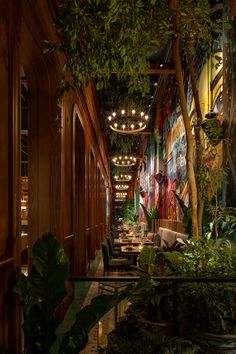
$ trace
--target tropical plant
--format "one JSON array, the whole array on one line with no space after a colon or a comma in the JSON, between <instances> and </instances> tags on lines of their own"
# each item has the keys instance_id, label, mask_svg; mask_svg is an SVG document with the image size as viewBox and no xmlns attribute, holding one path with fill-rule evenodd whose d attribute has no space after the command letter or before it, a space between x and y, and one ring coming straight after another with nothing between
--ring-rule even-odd
<instances>
[{"instance_id":1,"label":"tropical plant","mask_svg":"<svg viewBox=\"0 0 236 354\"><path fill-rule=\"evenodd\" d=\"M212 282L184 283L179 286L178 300L179 306L179 319L182 329L187 332L194 328L204 331L218 333L232 333L236 322L236 284L227 282L227 277L235 277L236 253L236 249L229 242L222 239L205 239L193 239L184 241L186 247L181 253L177 252L169 253L165 251L165 259L175 275L183 275L199 277L225 277L225 283L218 283Z\"/></svg>"},{"instance_id":2,"label":"tropical plant","mask_svg":"<svg viewBox=\"0 0 236 354\"><path fill-rule=\"evenodd\" d=\"M121 211L123 218L125 223L129 224L133 224L137 222L138 218L138 213L137 215L136 210L132 201L127 201L123 203Z\"/></svg>"},{"instance_id":3,"label":"tropical plant","mask_svg":"<svg viewBox=\"0 0 236 354\"><path fill-rule=\"evenodd\" d=\"M188 328L188 330L195 329L212 333L221 334L227 334L234 333L234 330L236 322L236 288L235 284L230 283L224 282L226 283L200 283L182 284L179 290L180 318L183 328Z\"/></svg>"},{"instance_id":4,"label":"tropical plant","mask_svg":"<svg viewBox=\"0 0 236 354\"><path fill-rule=\"evenodd\" d=\"M183 241L187 247L181 251L183 252L165 252L165 257L168 262L169 267L177 274L192 276L200 275L211 276L235 276L236 248L223 239L201 238L203 239L192 239Z\"/></svg>"},{"instance_id":5,"label":"tropical plant","mask_svg":"<svg viewBox=\"0 0 236 354\"><path fill-rule=\"evenodd\" d=\"M18 297L22 306L24 319L23 327L26 339L26 353L29 354L69 354L76 354L86 346L88 333L101 317L121 300L124 298L124 292L118 296L104 295L100 295L94 298L91 303L83 308L77 313L75 322L67 332L63 335L59 349L55 350L54 343L57 337L56 333L59 323L55 316L55 312L67 293L65 284L69 277L69 261L63 249L58 241L54 238L52 234L48 233L42 236L34 245L32 251L32 270L27 278L20 270L17 271L18 277L18 281L14 288L14 292Z\"/></svg>"},{"instance_id":6,"label":"tropical plant","mask_svg":"<svg viewBox=\"0 0 236 354\"><path fill-rule=\"evenodd\" d=\"M192 226L191 211L189 207L187 207L183 201L175 191L172 191L174 194L180 206L183 213L183 224L185 231L188 235L190 237L192 237Z\"/></svg>"},{"instance_id":7,"label":"tropical plant","mask_svg":"<svg viewBox=\"0 0 236 354\"><path fill-rule=\"evenodd\" d=\"M140 204L142 208L143 209L147 224L148 227L148 231L151 231L152 227L152 223L153 221L158 219L158 206L154 207L149 210L148 210L144 204L140 203Z\"/></svg>"}]
</instances>

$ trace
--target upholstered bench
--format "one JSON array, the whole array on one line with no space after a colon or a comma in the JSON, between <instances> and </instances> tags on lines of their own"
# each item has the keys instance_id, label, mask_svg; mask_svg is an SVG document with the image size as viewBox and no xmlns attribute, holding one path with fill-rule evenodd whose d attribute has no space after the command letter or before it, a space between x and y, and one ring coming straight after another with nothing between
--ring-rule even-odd
<instances>
[{"instance_id":1,"label":"upholstered bench","mask_svg":"<svg viewBox=\"0 0 236 354\"><path fill-rule=\"evenodd\" d=\"M186 234L175 231L172 230L167 228L159 227L158 232L159 236L160 234L161 242L161 247L163 247L165 245L164 240L169 244L169 246L173 245L175 241L179 238L180 238L184 240L188 239L188 235Z\"/></svg>"}]
</instances>

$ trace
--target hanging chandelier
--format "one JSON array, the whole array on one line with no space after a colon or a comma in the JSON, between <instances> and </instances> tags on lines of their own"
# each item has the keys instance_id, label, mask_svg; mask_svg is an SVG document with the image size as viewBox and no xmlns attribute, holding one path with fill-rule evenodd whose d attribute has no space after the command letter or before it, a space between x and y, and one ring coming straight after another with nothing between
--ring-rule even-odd
<instances>
[{"instance_id":1,"label":"hanging chandelier","mask_svg":"<svg viewBox=\"0 0 236 354\"><path fill-rule=\"evenodd\" d=\"M131 155L126 155L124 156L120 156L112 158L112 161L115 166L119 166L123 167L132 166L136 164L137 158Z\"/></svg>"},{"instance_id":2,"label":"hanging chandelier","mask_svg":"<svg viewBox=\"0 0 236 354\"><path fill-rule=\"evenodd\" d=\"M127 196L127 192L116 192L115 197L119 199L125 199Z\"/></svg>"},{"instance_id":3,"label":"hanging chandelier","mask_svg":"<svg viewBox=\"0 0 236 354\"><path fill-rule=\"evenodd\" d=\"M132 176L128 174L120 174L118 175L114 175L114 178L116 182L121 182L130 181L132 178Z\"/></svg>"},{"instance_id":4,"label":"hanging chandelier","mask_svg":"<svg viewBox=\"0 0 236 354\"><path fill-rule=\"evenodd\" d=\"M126 134L134 134L143 130L146 128L149 117L144 111L138 111L134 109L129 110L127 109L122 109L121 111L115 112L108 116L108 121L111 129L116 132Z\"/></svg>"},{"instance_id":5,"label":"hanging chandelier","mask_svg":"<svg viewBox=\"0 0 236 354\"><path fill-rule=\"evenodd\" d=\"M123 184L117 184L119 185L115 185L115 189L118 190L127 190L129 187L129 185Z\"/></svg>"}]
</instances>

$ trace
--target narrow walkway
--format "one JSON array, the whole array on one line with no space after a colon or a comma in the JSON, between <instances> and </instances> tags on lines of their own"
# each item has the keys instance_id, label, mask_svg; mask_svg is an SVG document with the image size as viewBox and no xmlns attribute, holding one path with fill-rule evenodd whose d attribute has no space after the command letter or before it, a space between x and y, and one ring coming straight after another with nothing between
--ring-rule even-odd
<instances>
[{"instance_id":1,"label":"narrow walkway","mask_svg":"<svg viewBox=\"0 0 236 354\"><path fill-rule=\"evenodd\" d=\"M87 354L98 353L98 348L100 347L104 348L107 344L107 334L115 328L115 309L113 309L108 312L90 332L88 342L84 350L81 351L82 354ZM83 306L85 306L91 302L92 298L98 294L98 283L92 283L86 298L84 302ZM101 258L96 274L96 276L103 276L103 262ZM125 302L118 307L118 317L123 316L126 306ZM110 275L117 276L125 274L123 273L115 272L111 272Z\"/></svg>"},{"instance_id":2,"label":"narrow walkway","mask_svg":"<svg viewBox=\"0 0 236 354\"><path fill-rule=\"evenodd\" d=\"M67 312L65 317L62 323L59 327L57 332L58 338L56 342L53 347L53 351L57 352L63 335L71 326L75 322L76 315L80 308L85 306L89 304L94 297L98 295L98 283L94 282L93 281L90 285L87 281L86 284L81 283L77 283L75 287L75 294L74 299L70 307ZM107 334L115 328L115 309L112 309L99 321L90 332L87 345L80 353L85 354L89 354L98 353L98 347L105 347L107 343ZM97 262L97 268L95 276L103 276L103 261L100 253L99 252ZM118 318L123 314L126 307L126 303L119 305L118 310ZM114 272L109 274L115 276L124 275L124 273Z\"/></svg>"}]
</instances>

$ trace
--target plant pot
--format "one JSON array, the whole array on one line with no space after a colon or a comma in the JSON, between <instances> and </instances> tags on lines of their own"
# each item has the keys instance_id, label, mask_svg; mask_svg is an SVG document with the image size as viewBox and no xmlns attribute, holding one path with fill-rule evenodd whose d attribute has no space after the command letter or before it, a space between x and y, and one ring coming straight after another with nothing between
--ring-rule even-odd
<instances>
[{"instance_id":1,"label":"plant pot","mask_svg":"<svg viewBox=\"0 0 236 354\"><path fill-rule=\"evenodd\" d=\"M215 112L212 111L205 115L206 118L203 121L201 125L201 126L204 131L206 135L209 140L210 144L214 146L218 145L219 143L223 138L223 126L219 120L217 119L218 115L216 112Z\"/></svg>"},{"instance_id":2,"label":"plant pot","mask_svg":"<svg viewBox=\"0 0 236 354\"><path fill-rule=\"evenodd\" d=\"M206 353L211 354L236 354L236 334L227 334L223 335L210 333L206 332L202 332L198 330L195 329L191 331L191 334L187 336L194 342L204 349Z\"/></svg>"}]
</instances>

